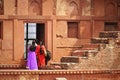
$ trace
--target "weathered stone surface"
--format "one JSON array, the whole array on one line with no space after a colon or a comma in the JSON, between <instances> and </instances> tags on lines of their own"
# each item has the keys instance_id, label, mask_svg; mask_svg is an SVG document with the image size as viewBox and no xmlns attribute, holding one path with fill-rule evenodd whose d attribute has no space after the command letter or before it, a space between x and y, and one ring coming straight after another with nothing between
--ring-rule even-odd
<instances>
[{"instance_id":1,"label":"weathered stone surface","mask_svg":"<svg viewBox=\"0 0 120 80\"><path fill-rule=\"evenodd\" d=\"M115 45L116 44L110 44L108 45L107 46L107 47L98 53L97 54L95 57L90 57L89 59L85 60L81 60L81 63L79 65L80 67L78 68L83 69L120 69L120 61L119 63L120 59L120 48L116 48Z\"/></svg>"}]
</instances>

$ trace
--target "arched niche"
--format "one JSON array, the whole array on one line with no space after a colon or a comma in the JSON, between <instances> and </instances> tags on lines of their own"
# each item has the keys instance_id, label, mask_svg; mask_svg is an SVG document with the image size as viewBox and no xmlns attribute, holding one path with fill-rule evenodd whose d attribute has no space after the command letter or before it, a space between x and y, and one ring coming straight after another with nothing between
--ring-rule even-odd
<instances>
[{"instance_id":1,"label":"arched niche","mask_svg":"<svg viewBox=\"0 0 120 80\"><path fill-rule=\"evenodd\" d=\"M66 0L56 0L56 8L55 6L56 10L56 15L62 15L66 16L67 14L66 15L67 11L66 13L67 9L67 4ZM54 0L54 2L55 2L55 1Z\"/></svg>"},{"instance_id":2,"label":"arched niche","mask_svg":"<svg viewBox=\"0 0 120 80\"><path fill-rule=\"evenodd\" d=\"M41 8L42 10L41 5L41 0L29 0L29 4L28 11L29 15L41 15L42 11Z\"/></svg>"},{"instance_id":3,"label":"arched niche","mask_svg":"<svg viewBox=\"0 0 120 80\"><path fill-rule=\"evenodd\" d=\"M114 2L111 2L107 3L105 10L107 10L105 12L106 16L117 16L117 8L115 3Z\"/></svg>"},{"instance_id":4,"label":"arched niche","mask_svg":"<svg viewBox=\"0 0 120 80\"><path fill-rule=\"evenodd\" d=\"M72 1L68 3L67 10L67 15L74 16L78 16L79 12L77 3L74 1Z\"/></svg>"},{"instance_id":5,"label":"arched niche","mask_svg":"<svg viewBox=\"0 0 120 80\"><path fill-rule=\"evenodd\" d=\"M3 13L4 9L3 11L4 8L3 7L4 2L3 4L3 0L0 0L0 15L3 15L4 11Z\"/></svg>"},{"instance_id":6,"label":"arched niche","mask_svg":"<svg viewBox=\"0 0 120 80\"><path fill-rule=\"evenodd\" d=\"M81 10L82 8L81 15L84 16L90 16L91 14L91 6L92 8L91 3L92 0L82 0L80 1L81 3Z\"/></svg>"}]
</instances>

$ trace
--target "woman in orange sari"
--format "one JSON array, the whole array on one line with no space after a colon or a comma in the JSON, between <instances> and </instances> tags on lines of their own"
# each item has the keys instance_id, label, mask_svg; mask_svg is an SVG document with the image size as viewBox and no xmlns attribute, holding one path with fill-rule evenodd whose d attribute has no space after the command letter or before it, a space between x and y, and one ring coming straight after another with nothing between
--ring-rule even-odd
<instances>
[{"instance_id":1,"label":"woman in orange sari","mask_svg":"<svg viewBox=\"0 0 120 80\"><path fill-rule=\"evenodd\" d=\"M42 42L38 42L36 48L36 53L38 60L38 68L40 69L45 67L45 57L46 51L45 47ZM41 48L43 52L40 52L40 48Z\"/></svg>"}]
</instances>

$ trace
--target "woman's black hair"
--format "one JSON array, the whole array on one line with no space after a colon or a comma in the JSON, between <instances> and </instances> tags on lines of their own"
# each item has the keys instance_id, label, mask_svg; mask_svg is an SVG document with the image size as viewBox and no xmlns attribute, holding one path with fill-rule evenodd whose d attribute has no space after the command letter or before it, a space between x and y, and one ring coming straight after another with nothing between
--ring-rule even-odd
<instances>
[{"instance_id":1,"label":"woman's black hair","mask_svg":"<svg viewBox=\"0 0 120 80\"><path fill-rule=\"evenodd\" d=\"M34 39L32 42L32 45L36 45L34 44L36 43Z\"/></svg>"},{"instance_id":2,"label":"woman's black hair","mask_svg":"<svg viewBox=\"0 0 120 80\"><path fill-rule=\"evenodd\" d=\"M34 41L38 44L40 44L39 40L37 39Z\"/></svg>"},{"instance_id":3,"label":"woman's black hair","mask_svg":"<svg viewBox=\"0 0 120 80\"><path fill-rule=\"evenodd\" d=\"M34 39L32 42L32 45L30 47L30 51L35 51L36 50L35 41Z\"/></svg>"}]
</instances>

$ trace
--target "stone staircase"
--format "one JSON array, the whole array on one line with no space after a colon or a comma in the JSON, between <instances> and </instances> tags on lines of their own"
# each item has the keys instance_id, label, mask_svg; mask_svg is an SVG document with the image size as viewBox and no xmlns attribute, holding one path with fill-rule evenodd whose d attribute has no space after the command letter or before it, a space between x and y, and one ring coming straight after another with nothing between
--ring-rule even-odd
<instances>
[{"instance_id":1,"label":"stone staircase","mask_svg":"<svg viewBox=\"0 0 120 80\"><path fill-rule=\"evenodd\" d=\"M50 65L54 67L53 69L84 69L81 67L85 67L83 65L85 64L87 66L86 69L89 69L89 66L91 64L93 64L94 66L93 65L90 69L95 68L96 68L98 67L93 67L99 65L97 64L98 65L94 65L95 63L91 62L90 63L88 62L92 60L91 59L94 61L97 61L97 59L95 58L98 54L99 52L99 56L98 58L99 60L100 56L103 56L105 59L104 55L109 56L109 54L105 55L107 54L101 54L104 53L108 50L105 49L109 46L110 49L110 46L115 48L117 49L119 48L120 40L120 32L118 31L102 31L104 32L100 32L99 37L100 38L95 38L95 37L91 39L91 43L89 44L83 45L82 49L78 50L76 50L70 55L72 56L63 56L60 61L61 62L54 62L50 64ZM106 65L105 63L102 65ZM106 59L104 60L107 60L107 56ZM101 62L100 64L102 64ZM111 58L110 59L111 61Z\"/></svg>"}]
</instances>

